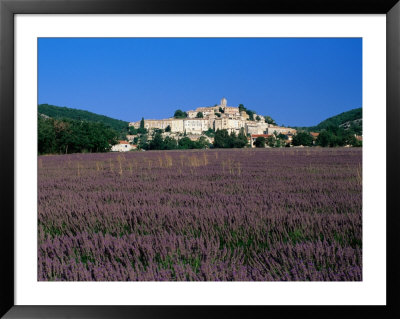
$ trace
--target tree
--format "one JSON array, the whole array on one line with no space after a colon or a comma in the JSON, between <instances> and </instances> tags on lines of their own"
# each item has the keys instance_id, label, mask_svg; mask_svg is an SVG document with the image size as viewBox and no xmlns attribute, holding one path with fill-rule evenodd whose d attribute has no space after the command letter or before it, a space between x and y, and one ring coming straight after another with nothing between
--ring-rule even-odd
<instances>
[{"instance_id":1,"label":"tree","mask_svg":"<svg viewBox=\"0 0 400 319\"><path fill-rule=\"evenodd\" d=\"M239 112L243 112L243 111L247 113L249 117L249 120L254 121L254 114L256 114L256 112L248 109L246 107L245 108L243 104L239 104Z\"/></svg>"},{"instance_id":2,"label":"tree","mask_svg":"<svg viewBox=\"0 0 400 319\"><path fill-rule=\"evenodd\" d=\"M322 147L327 147L332 145L334 141L334 136L332 132L326 130L322 130L324 131L321 131L316 140L316 144Z\"/></svg>"},{"instance_id":3,"label":"tree","mask_svg":"<svg viewBox=\"0 0 400 319\"><path fill-rule=\"evenodd\" d=\"M260 121L261 120L260 116L257 115L256 118L257 121Z\"/></svg>"},{"instance_id":4,"label":"tree","mask_svg":"<svg viewBox=\"0 0 400 319\"><path fill-rule=\"evenodd\" d=\"M230 142L230 137L227 130L225 129L221 129L223 130L217 130L215 134L213 146L217 148L227 148L231 147Z\"/></svg>"},{"instance_id":5,"label":"tree","mask_svg":"<svg viewBox=\"0 0 400 319\"><path fill-rule=\"evenodd\" d=\"M162 150L164 146L164 143L161 132L160 131L156 131L153 136L153 138L150 142L149 145L149 149L152 150Z\"/></svg>"},{"instance_id":6,"label":"tree","mask_svg":"<svg viewBox=\"0 0 400 319\"><path fill-rule=\"evenodd\" d=\"M276 125L275 121L269 116L264 116L265 121L266 123Z\"/></svg>"},{"instance_id":7,"label":"tree","mask_svg":"<svg viewBox=\"0 0 400 319\"><path fill-rule=\"evenodd\" d=\"M174 118L185 118L187 117L187 113L179 109L177 110L176 110L174 114Z\"/></svg>"},{"instance_id":8,"label":"tree","mask_svg":"<svg viewBox=\"0 0 400 319\"><path fill-rule=\"evenodd\" d=\"M138 148L141 149L147 149L148 147L147 141L148 137L147 134L142 134L139 139Z\"/></svg>"},{"instance_id":9,"label":"tree","mask_svg":"<svg viewBox=\"0 0 400 319\"><path fill-rule=\"evenodd\" d=\"M38 120L38 152L42 154L60 152L58 153L67 154L81 152L104 152L110 150L111 146L117 143L118 134L111 128L100 122L92 122L77 120L66 119L62 120L44 119L40 117Z\"/></svg>"},{"instance_id":10,"label":"tree","mask_svg":"<svg viewBox=\"0 0 400 319\"><path fill-rule=\"evenodd\" d=\"M163 149L168 150L176 149L178 145L177 146L177 141L173 138L169 136L168 136L164 138Z\"/></svg>"},{"instance_id":11,"label":"tree","mask_svg":"<svg viewBox=\"0 0 400 319\"><path fill-rule=\"evenodd\" d=\"M281 147L286 145L285 142L285 141L287 138L287 136L281 133L278 134L275 130L273 136L269 136L266 140L266 144L270 147Z\"/></svg>"},{"instance_id":12,"label":"tree","mask_svg":"<svg viewBox=\"0 0 400 319\"><path fill-rule=\"evenodd\" d=\"M246 146L247 146L248 142L247 137L244 131L244 128L241 128L241 129L236 140L235 139L234 146L236 148L242 148Z\"/></svg>"},{"instance_id":13,"label":"tree","mask_svg":"<svg viewBox=\"0 0 400 319\"><path fill-rule=\"evenodd\" d=\"M285 144L284 140L278 138L275 140L275 144L274 147L281 147L285 145Z\"/></svg>"},{"instance_id":14,"label":"tree","mask_svg":"<svg viewBox=\"0 0 400 319\"><path fill-rule=\"evenodd\" d=\"M224 109L221 107L219 107L219 111L220 113L224 113Z\"/></svg>"},{"instance_id":15,"label":"tree","mask_svg":"<svg viewBox=\"0 0 400 319\"><path fill-rule=\"evenodd\" d=\"M203 132L203 134L209 137L214 137L215 135L215 131L211 128L207 129L209 130Z\"/></svg>"},{"instance_id":16,"label":"tree","mask_svg":"<svg viewBox=\"0 0 400 319\"><path fill-rule=\"evenodd\" d=\"M287 135L285 135L281 133L280 132L277 136L277 138L283 140L287 140Z\"/></svg>"},{"instance_id":17,"label":"tree","mask_svg":"<svg viewBox=\"0 0 400 319\"><path fill-rule=\"evenodd\" d=\"M185 137L183 137L183 138L179 140L178 144L180 149L192 149L193 147L193 142L189 139L191 138Z\"/></svg>"},{"instance_id":18,"label":"tree","mask_svg":"<svg viewBox=\"0 0 400 319\"><path fill-rule=\"evenodd\" d=\"M275 144L276 140L274 136L269 136L266 140L267 145L270 147L275 147Z\"/></svg>"},{"instance_id":19,"label":"tree","mask_svg":"<svg viewBox=\"0 0 400 319\"><path fill-rule=\"evenodd\" d=\"M246 112L249 116L249 120L254 121L254 116L255 112L251 110L246 110Z\"/></svg>"},{"instance_id":20,"label":"tree","mask_svg":"<svg viewBox=\"0 0 400 319\"><path fill-rule=\"evenodd\" d=\"M362 120L362 108L358 108L345 112L341 113L337 115L327 119L318 124L316 127L312 127L312 130L316 131L320 131L323 129L328 129L328 131L330 127L338 127L346 123L353 122L355 121L360 122L357 126L361 124L362 123L361 118ZM360 128L362 129L362 125Z\"/></svg>"},{"instance_id":21,"label":"tree","mask_svg":"<svg viewBox=\"0 0 400 319\"><path fill-rule=\"evenodd\" d=\"M350 123L349 130L351 132L357 135L362 135L362 122L360 119L359 121L355 121Z\"/></svg>"},{"instance_id":22,"label":"tree","mask_svg":"<svg viewBox=\"0 0 400 319\"><path fill-rule=\"evenodd\" d=\"M203 136L202 136L195 142L194 143L194 148L199 149L203 149L208 147L209 145L209 143L207 139Z\"/></svg>"},{"instance_id":23,"label":"tree","mask_svg":"<svg viewBox=\"0 0 400 319\"><path fill-rule=\"evenodd\" d=\"M228 141L230 149L231 148L235 148L236 146L237 137L235 132L233 131L232 130L229 136L229 141Z\"/></svg>"},{"instance_id":24,"label":"tree","mask_svg":"<svg viewBox=\"0 0 400 319\"><path fill-rule=\"evenodd\" d=\"M316 144L323 147L328 147L326 146L332 147L348 145L357 146L361 146L361 142L356 139L354 131L350 128L345 128L333 125L329 125L327 128L322 130L316 140Z\"/></svg>"},{"instance_id":25,"label":"tree","mask_svg":"<svg viewBox=\"0 0 400 319\"><path fill-rule=\"evenodd\" d=\"M171 128L169 124L165 129L165 132L171 132Z\"/></svg>"},{"instance_id":26,"label":"tree","mask_svg":"<svg viewBox=\"0 0 400 319\"><path fill-rule=\"evenodd\" d=\"M131 135L137 135L138 133L138 129L134 128L133 126L129 126L128 129L128 133Z\"/></svg>"},{"instance_id":27,"label":"tree","mask_svg":"<svg viewBox=\"0 0 400 319\"><path fill-rule=\"evenodd\" d=\"M258 137L257 137L254 143L254 145L258 148L264 148L266 143L266 141L265 137L260 136Z\"/></svg>"},{"instance_id":28,"label":"tree","mask_svg":"<svg viewBox=\"0 0 400 319\"><path fill-rule=\"evenodd\" d=\"M80 149L82 144L81 137L79 136L78 123L74 123L73 121L69 120L64 120L60 121L55 119L53 123L55 134L55 142L57 150L60 154L63 153L67 154L68 152L73 153L78 152L78 149Z\"/></svg>"},{"instance_id":29,"label":"tree","mask_svg":"<svg viewBox=\"0 0 400 319\"><path fill-rule=\"evenodd\" d=\"M204 117L202 112L198 112L196 116L196 118L203 118Z\"/></svg>"},{"instance_id":30,"label":"tree","mask_svg":"<svg viewBox=\"0 0 400 319\"><path fill-rule=\"evenodd\" d=\"M125 131L125 136L127 131L128 122L111 118L106 116L82 110L65 107L60 107L52 105L44 104L40 104L38 107L38 113L45 115L53 119L58 121L63 120L83 121L88 122L102 123L106 126L112 128L114 131L119 132Z\"/></svg>"},{"instance_id":31,"label":"tree","mask_svg":"<svg viewBox=\"0 0 400 319\"><path fill-rule=\"evenodd\" d=\"M294 146L301 146L299 145L307 146L311 146L313 142L313 139L311 135L307 132L298 132L297 134L293 136L293 140L292 142Z\"/></svg>"},{"instance_id":32,"label":"tree","mask_svg":"<svg viewBox=\"0 0 400 319\"><path fill-rule=\"evenodd\" d=\"M354 145L353 143L352 146L357 147L362 147L362 141L355 139Z\"/></svg>"},{"instance_id":33,"label":"tree","mask_svg":"<svg viewBox=\"0 0 400 319\"><path fill-rule=\"evenodd\" d=\"M244 135L244 130L243 128L237 137L234 131L232 131L229 135L228 130L224 129L222 130L217 130L215 134L213 146L217 148L241 148L247 145L247 138L245 134Z\"/></svg>"},{"instance_id":34,"label":"tree","mask_svg":"<svg viewBox=\"0 0 400 319\"><path fill-rule=\"evenodd\" d=\"M141 134L145 134L147 133L147 129L145 127L145 122L143 116L140 122L140 126L138 130L138 133Z\"/></svg>"},{"instance_id":35,"label":"tree","mask_svg":"<svg viewBox=\"0 0 400 319\"><path fill-rule=\"evenodd\" d=\"M46 119L39 115L38 118L38 153L40 154L51 153L55 152L56 148L56 145L55 140L56 136L54 128L54 120L50 119Z\"/></svg>"},{"instance_id":36,"label":"tree","mask_svg":"<svg viewBox=\"0 0 400 319\"><path fill-rule=\"evenodd\" d=\"M221 114L217 112L214 114L218 117L221 117Z\"/></svg>"}]
</instances>

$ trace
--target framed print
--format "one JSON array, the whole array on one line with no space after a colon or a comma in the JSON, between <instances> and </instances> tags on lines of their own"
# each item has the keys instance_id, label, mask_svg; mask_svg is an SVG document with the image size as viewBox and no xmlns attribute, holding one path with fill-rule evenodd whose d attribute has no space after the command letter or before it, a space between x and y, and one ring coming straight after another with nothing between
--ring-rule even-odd
<instances>
[{"instance_id":1,"label":"framed print","mask_svg":"<svg viewBox=\"0 0 400 319\"><path fill-rule=\"evenodd\" d=\"M228 7L221 2L147 1L15 1L1 1L1 103L3 210L2 299L1 314L8 318L31 317L190 317L270 314L352 316L369 313L389 318L400 314L396 301L396 227L398 223L395 181L399 156L396 140L399 116L399 23L400 7L397 1L347 2L343 4L332 1L317 4L312 1L231 2Z\"/></svg>"}]
</instances>

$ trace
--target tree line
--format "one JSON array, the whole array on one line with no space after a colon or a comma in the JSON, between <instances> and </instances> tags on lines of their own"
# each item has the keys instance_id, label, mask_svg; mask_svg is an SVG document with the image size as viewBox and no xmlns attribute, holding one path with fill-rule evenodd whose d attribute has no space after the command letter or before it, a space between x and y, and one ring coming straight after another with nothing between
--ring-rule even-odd
<instances>
[{"instance_id":1,"label":"tree line","mask_svg":"<svg viewBox=\"0 0 400 319\"><path fill-rule=\"evenodd\" d=\"M233 132L229 134L227 130L225 129L215 131L210 129L205 133L205 135L214 137L214 142L211 144L205 136L201 136L197 141L193 141L184 134L183 137L176 139L170 136L162 137L163 130L159 129L155 129L151 139L148 139L148 133L142 134L133 142L138 142L138 148L148 150L163 150L186 149L222 148L242 148L248 145L247 137L243 130L237 135Z\"/></svg>"},{"instance_id":2,"label":"tree line","mask_svg":"<svg viewBox=\"0 0 400 319\"><path fill-rule=\"evenodd\" d=\"M323 147L330 147L350 145L356 147L362 146L362 141L357 140L355 135L359 135L363 133L356 130L350 129L345 129L341 127L331 126L322 130L316 140L316 144Z\"/></svg>"},{"instance_id":3,"label":"tree line","mask_svg":"<svg viewBox=\"0 0 400 319\"><path fill-rule=\"evenodd\" d=\"M223 148L243 148L249 146L247 136L242 128L238 135L234 132L230 133L225 129L215 131L210 129L202 134L215 138L211 144L205 136L201 136L197 141L193 141L184 134L183 137L176 139L170 136L163 137L164 130L160 129L154 129L152 139L148 141L148 133L142 134L137 137L134 143L138 143L138 148L149 150L163 150L186 149ZM362 146L362 142L356 139L354 132L350 130L346 130L342 128L332 128L329 130L323 130L316 139L308 131L301 131L294 135L291 142L288 142L288 136L281 133L276 133L266 138L261 136L255 140L254 145L260 149L266 146L273 147L305 146L313 146L330 147L350 145L355 147Z\"/></svg>"},{"instance_id":4,"label":"tree line","mask_svg":"<svg viewBox=\"0 0 400 319\"><path fill-rule=\"evenodd\" d=\"M316 139L307 131L301 131L294 135L293 136L291 143L287 142L289 136L282 134L275 134L270 136L266 138L261 136L256 139L254 143L255 146L261 148L265 147L266 145L270 147L288 147L292 144L294 146L311 146L332 147L350 145L354 147L362 147L362 141L359 141L355 136L354 131L348 130L341 128L331 128L329 129L325 129L321 131Z\"/></svg>"},{"instance_id":5,"label":"tree line","mask_svg":"<svg viewBox=\"0 0 400 319\"><path fill-rule=\"evenodd\" d=\"M41 115L38 115L38 154L65 154L85 152L105 152L110 150L111 146L118 143L118 133L111 128L102 123L65 119L60 119L46 118Z\"/></svg>"},{"instance_id":6,"label":"tree line","mask_svg":"<svg viewBox=\"0 0 400 319\"><path fill-rule=\"evenodd\" d=\"M209 147L209 143L206 137L202 136L196 141L192 141L189 137L185 136L177 140L172 137L168 136L167 135L164 139L162 135L162 130L154 130L154 132L151 140L147 140L148 138L147 134L141 135L138 139L138 146L140 149L151 150L165 150L188 149L203 149Z\"/></svg>"},{"instance_id":7,"label":"tree line","mask_svg":"<svg viewBox=\"0 0 400 319\"><path fill-rule=\"evenodd\" d=\"M215 133L213 146L216 148L242 148L248 145L248 141L245 133L243 127L237 136L235 132L231 131L230 135L226 129L218 130Z\"/></svg>"}]
</instances>

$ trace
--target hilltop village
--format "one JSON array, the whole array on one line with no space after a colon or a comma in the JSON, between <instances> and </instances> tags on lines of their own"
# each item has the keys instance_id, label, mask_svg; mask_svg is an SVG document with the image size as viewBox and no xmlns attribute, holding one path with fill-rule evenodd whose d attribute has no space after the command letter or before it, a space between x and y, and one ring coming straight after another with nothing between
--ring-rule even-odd
<instances>
[{"instance_id":1,"label":"hilltop village","mask_svg":"<svg viewBox=\"0 0 400 319\"><path fill-rule=\"evenodd\" d=\"M67 154L81 152L100 152L115 151L124 152L134 150L167 150L184 149L270 147L306 147L310 146L327 147L362 147L362 108L352 109L329 118L312 127L290 127L278 126L272 118L266 115L262 116L240 104L236 107L228 106L227 101L224 97L219 103L212 106L200 107L189 111L176 110L171 118L157 120L144 118L136 122L130 122L119 120L82 110L45 104L38 105L38 154Z\"/></svg>"},{"instance_id":2,"label":"hilltop village","mask_svg":"<svg viewBox=\"0 0 400 319\"><path fill-rule=\"evenodd\" d=\"M247 110L244 106L240 105L237 107L227 105L227 98L222 98L219 104L213 106L199 107L194 110L190 110L185 112L178 110L173 117L166 119L145 119L135 122L130 122L129 125L134 131L144 129L148 132L147 139L151 140L155 131L159 131L163 138L169 137L178 140L183 137L187 137L192 141L197 141L202 140L212 144L214 141L214 133L219 130L225 130L231 135L239 136L240 133L245 134L248 144L255 148L255 140L259 137L266 139L271 136L284 135L288 143L296 133L295 129L276 125L271 118L257 114L253 111ZM127 141L122 141L113 147L114 151L136 148L139 139L137 134L127 135Z\"/></svg>"},{"instance_id":3,"label":"hilltop village","mask_svg":"<svg viewBox=\"0 0 400 319\"><path fill-rule=\"evenodd\" d=\"M252 113L251 116L244 110L241 111L239 107L227 106L227 99L223 97L219 104L211 107L199 107L194 110L186 111L187 117L183 118L171 118L159 120L144 119L144 127L147 129L166 129L169 125L171 133L184 133L194 135L201 135L202 133L211 129L215 131L225 129L230 133L234 132L238 135L243 127L246 134L273 134L274 132L286 134L295 134L297 130L268 123L263 116ZM140 126L140 121L128 123L138 129Z\"/></svg>"}]
</instances>

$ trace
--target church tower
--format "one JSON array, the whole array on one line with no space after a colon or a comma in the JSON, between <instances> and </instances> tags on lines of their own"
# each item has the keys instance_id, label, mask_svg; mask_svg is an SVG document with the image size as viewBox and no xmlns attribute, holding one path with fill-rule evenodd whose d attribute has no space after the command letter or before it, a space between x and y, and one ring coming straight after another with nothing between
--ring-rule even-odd
<instances>
[{"instance_id":1,"label":"church tower","mask_svg":"<svg viewBox=\"0 0 400 319\"><path fill-rule=\"evenodd\" d=\"M224 96L221 100L220 104L222 107L226 107L227 105L227 101L225 97Z\"/></svg>"}]
</instances>

